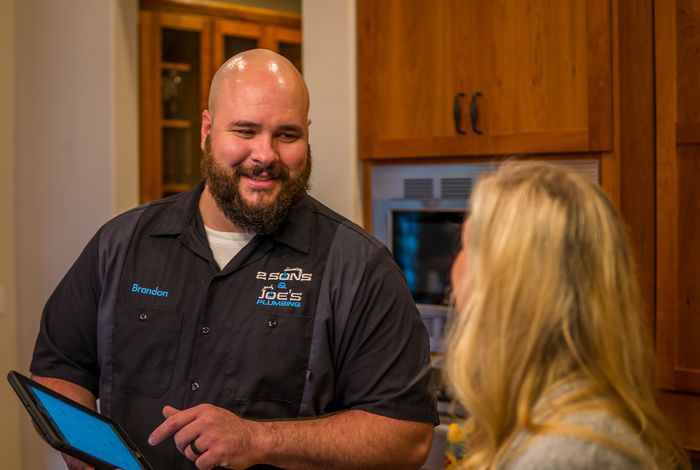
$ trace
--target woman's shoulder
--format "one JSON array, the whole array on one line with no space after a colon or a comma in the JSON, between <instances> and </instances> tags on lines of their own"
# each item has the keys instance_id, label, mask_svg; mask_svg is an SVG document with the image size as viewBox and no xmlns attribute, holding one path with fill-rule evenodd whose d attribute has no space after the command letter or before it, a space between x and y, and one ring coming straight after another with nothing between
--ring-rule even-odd
<instances>
[{"instance_id":1,"label":"woman's shoulder","mask_svg":"<svg viewBox=\"0 0 700 470\"><path fill-rule=\"evenodd\" d=\"M562 431L528 436L524 445L524 449L517 453L505 468L516 470L543 469L624 469L649 468L650 461L640 461L639 457L624 451L620 445L637 452L645 447L639 438L622 419L605 410L587 410L567 416L563 421ZM572 428L575 432L566 432Z\"/></svg>"}]
</instances>

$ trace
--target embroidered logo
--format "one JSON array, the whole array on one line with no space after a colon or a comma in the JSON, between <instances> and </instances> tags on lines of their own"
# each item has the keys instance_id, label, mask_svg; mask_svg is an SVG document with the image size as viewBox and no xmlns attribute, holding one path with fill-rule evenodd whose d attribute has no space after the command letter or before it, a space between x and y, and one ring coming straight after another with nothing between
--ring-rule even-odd
<instances>
[{"instance_id":1,"label":"embroidered logo","mask_svg":"<svg viewBox=\"0 0 700 470\"><path fill-rule=\"evenodd\" d=\"M300 290L294 289L288 284L293 281L308 282L312 281L312 274L304 272L302 268L296 267L286 267L281 272L269 272L257 271L256 280L274 281L263 286L256 300L256 305L276 307L284 307L301 308L303 304L303 299L304 293Z\"/></svg>"},{"instance_id":2,"label":"embroidered logo","mask_svg":"<svg viewBox=\"0 0 700 470\"><path fill-rule=\"evenodd\" d=\"M154 288L150 288L142 287L137 283L133 283L131 288L131 292L147 295L155 296L160 297L168 297L169 292L167 291L160 290L158 286Z\"/></svg>"},{"instance_id":3,"label":"embroidered logo","mask_svg":"<svg viewBox=\"0 0 700 470\"><path fill-rule=\"evenodd\" d=\"M282 281L300 281L307 282L312 280L312 273L304 273L302 268L297 267L293 268L287 267L281 272L266 273L261 271L257 272L256 279L275 281L277 280Z\"/></svg>"},{"instance_id":4,"label":"embroidered logo","mask_svg":"<svg viewBox=\"0 0 700 470\"><path fill-rule=\"evenodd\" d=\"M299 291L295 291L288 288L285 282L279 282L276 286L273 284L267 285L262 288L260 295L256 301L257 305L284 307L302 308L303 293Z\"/></svg>"}]
</instances>

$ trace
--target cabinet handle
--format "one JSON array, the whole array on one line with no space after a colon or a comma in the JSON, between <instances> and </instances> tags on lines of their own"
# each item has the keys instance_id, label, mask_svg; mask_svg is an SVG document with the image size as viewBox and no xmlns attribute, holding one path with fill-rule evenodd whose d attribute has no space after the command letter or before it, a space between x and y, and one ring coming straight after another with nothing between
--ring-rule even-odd
<instances>
[{"instance_id":1,"label":"cabinet handle","mask_svg":"<svg viewBox=\"0 0 700 470\"><path fill-rule=\"evenodd\" d=\"M484 132L477 128L478 116L478 108L477 97L481 97L483 96L482 92L476 92L471 96L470 114L473 133L481 135Z\"/></svg>"},{"instance_id":2,"label":"cabinet handle","mask_svg":"<svg viewBox=\"0 0 700 470\"><path fill-rule=\"evenodd\" d=\"M460 98L465 96L465 93L461 92L455 94L453 104L453 114L455 129L458 134L465 135L466 131L462 130L460 126L461 126L461 111L459 101Z\"/></svg>"}]
</instances>

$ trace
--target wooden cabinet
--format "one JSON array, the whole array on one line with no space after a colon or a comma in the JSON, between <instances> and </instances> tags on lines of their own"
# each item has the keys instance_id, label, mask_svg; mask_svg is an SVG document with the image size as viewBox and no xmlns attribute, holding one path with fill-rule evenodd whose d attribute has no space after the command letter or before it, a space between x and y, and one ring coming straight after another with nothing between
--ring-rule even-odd
<instances>
[{"instance_id":1,"label":"wooden cabinet","mask_svg":"<svg viewBox=\"0 0 700 470\"><path fill-rule=\"evenodd\" d=\"M434 0L428 4L419 0L358 0L358 62L360 153L363 158L376 158L610 151L612 137L611 0L528 1L510 0Z\"/></svg>"},{"instance_id":2,"label":"wooden cabinet","mask_svg":"<svg viewBox=\"0 0 700 470\"><path fill-rule=\"evenodd\" d=\"M662 403L681 430L685 446L700 452L700 86L700 0L670 0L655 3L657 179L657 347L661 385L665 392L662 397Z\"/></svg>"},{"instance_id":3,"label":"wooden cabinet","mask_svg":"<svg viewBox=\"0 0 700 470\"><path fill-rule=\"evenodd\" d=\"M416 0L358 0L358 18L360 155L364 158L365 182L370 181L371 166L399 163L454 162L492 159L500 154L557 155L561 158L596 158L601 164L601 185L623 214L634 249L650 325L655 329L660 404L678 430L684 446L700 457L700 86L700 0L665 0L507 1L435 0L428 5ZM483 134L473 133L469 101L479 90L477 127ZM461 91L459 128L467 134L457 133L453 114L454 96ZM365 214L370 213L369 194L365 187Z\"/></svg>"},{"instance_id":4,"label":"wooden cabinet","mask_svg":"<svg viewBox=\"0 0 700 470\"><path fill-rule=\"evenodd\" d=\"M279 52L291 61L301 70L301 24L299 15L258 9L211 1L194 2L187 0L141 0L140 25L140 200L144 202L180 192L192 187L199 179L201 113L207 106L209 84L214 73L227 58L248 49L265 48Z\"/></svg>"}]
</instances>

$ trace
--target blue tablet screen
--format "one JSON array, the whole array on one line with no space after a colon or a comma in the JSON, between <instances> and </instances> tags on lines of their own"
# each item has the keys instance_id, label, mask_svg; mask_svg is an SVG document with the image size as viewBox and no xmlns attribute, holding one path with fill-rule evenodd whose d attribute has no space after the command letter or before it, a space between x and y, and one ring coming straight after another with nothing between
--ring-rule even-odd
<instances>
[{"instance_id":1,"label":"blue tablet screen","mask_svg":"<svg viewBox=\"0 0 700 470\"><path fill-rule=\"evenodd\" d=\"M73 407L34 387L30 387L46 411L51 417L67 442L73 447L98 458L124 470L142 470L142 467L133 456L125 444L115 431L112 426L79 409Z\"/></svg>"}]
</instances>

